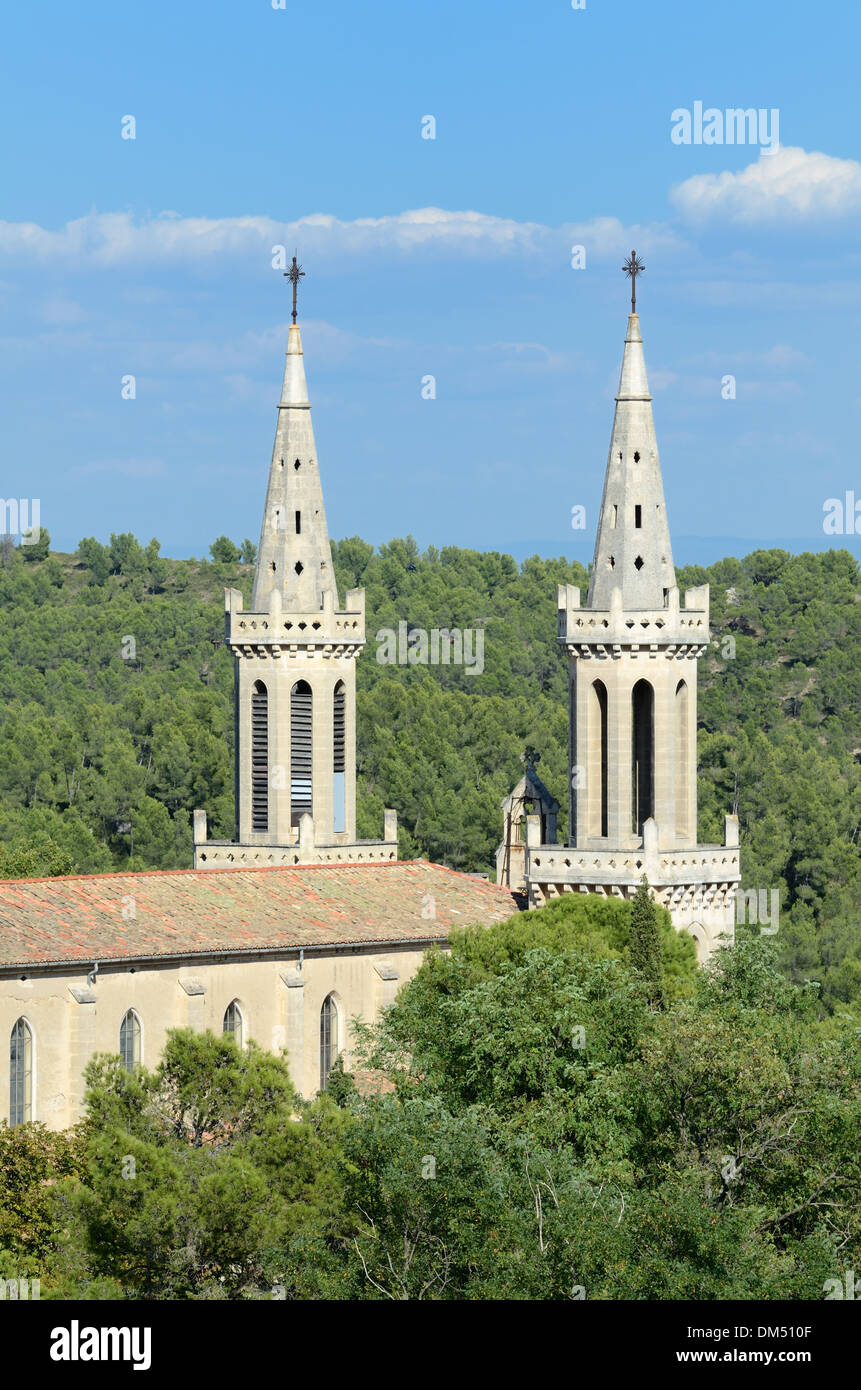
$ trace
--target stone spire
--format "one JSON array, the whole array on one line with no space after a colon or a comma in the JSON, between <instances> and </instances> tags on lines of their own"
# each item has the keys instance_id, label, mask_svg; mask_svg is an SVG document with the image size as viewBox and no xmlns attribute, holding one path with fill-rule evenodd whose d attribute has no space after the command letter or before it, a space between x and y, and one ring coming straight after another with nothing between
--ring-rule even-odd
<instances>
[{"instance_id":1,"label":"stone spire","mask_svg":"<svg viewBox=\"0 0 861 1390\"><path fill-rule=\"evenodd\" d=\"M300 327L294 322L289 329L284 376L269 476L251 605L253 611L269 610L274 594L279 596L282 611L309 613L323 609L326 595L331 594L334 609L338 602L305 375Z\"/></svg>"},{"instance_id":2,"label":"stone spire","mask_svg":"<svg viewBox=\"0 0 861 1390\"><path fill-rule=\"evenodd\" d=\"M341 610L334 573L306 383L300 330L295 321L289 330L286 360L250 610L245 610L241 591L225 590L226 643L235 659L235 828L232 842L208 840L204 812L194 812L195 867L220 868L273 864L378 862L397 860L397 816L385 810L383 840L361 841L356 839L356 722L355 663L365 643L365 590L349 589ZM290 273L295 318L297 284L303 273L295 258Z\"/></svg>"},{"instance_id":3,"label":"stone spire","mask_svg":"<svg viewBox=\"0 0 861 1390\"><path fill-rule=\"evenodd\" d=\"M669 593L676 585L659 459L638 314L632 312L628 317L626 338L601 506L587 606L599 610L610 610L613 590L620 590L622 610L629 612L656 610L667 606Z\"/></svg>"}]
</instances>

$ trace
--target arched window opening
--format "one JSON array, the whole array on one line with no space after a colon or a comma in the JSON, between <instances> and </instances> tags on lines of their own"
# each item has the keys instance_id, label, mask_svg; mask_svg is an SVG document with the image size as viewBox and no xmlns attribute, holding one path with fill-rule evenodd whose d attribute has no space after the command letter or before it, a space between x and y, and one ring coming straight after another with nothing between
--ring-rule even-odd
<instances>
[{"instance_id":1,"label":"arched window opening","mask_svg":"<svg viewBox=\"0 0 861 1390\"><path fill-rule=\"evenodd\" d=\"M234 999L226 1009L223 1020L223 1033L232 1036L240 1050L244 1044L244 1027L242 1013L237 1003Z\"/></svg>"},{"instance_id":2,"label":"arched window opening","mask_svg":"<svg viewBox=\"0 0 861 1390\"><path fill-rule=\"evenodd\" d=\"M251 742L251 811L252 831L263 832L268 830L269 797L268 792L268 693L266 685L258 680L252 687L251 712L252 733Z\"/></svg>"},{"instance_id":3,"label":"arched window opening","mask_svg":"<svg viewBox=\"0 0 861 1390\"><path fill-rule=\"evenodd\" d=\"M33 1041L32 1032L25 1019L19 1018L12 1028L10 1040L10 1126L16 1126L31 1121L33 1117Z\"/></svg>"},{"instance_id":4,"label":"arched window opening","mask_svg":"<svg viewBox=\"0 0 861 1390\"><path fill-rule=\"evenodd\" d=\"M291 826L298 828L302 814L313 814L312 757L312 693L310 685L301 679L293 686L291 694L290 749L291 804Z\"/></svg>"},{"instance_id":5,"label":"arched window opening","mask_svg":"<svg viewBox=\"0 0 861 1390\"><path fill-rule=\"evenodd\" d=\"M346 731L346 689L343 681L339 681L335 687L333 701L333 831L342 833L346 828L345 747Z\"/></svg>"},{"instance_id":6,"label":"arched window opening","mask_svg":"<svg viewBox=\"0 0 861 1390\"><path fill-rule=\"evenodd\" d=\"M127 1070L131 1070L141 1062L141 1025L139 1017L133 1009L129 1009L124 1016L120 1027L119 1042L119 1047L122 1064Z\"/></svg>"},{"instance_id":7,"label":"arched window opening","mask_svg":"<svg viewBox=\"0 0 861 1390\"><path fill-rule=\"evenodd\" d=\"M639 680L634 687L632 694L632 828L634 833L642 835L644 822L653 816L654 798L654 694L651 685L646 680Z\"/></svg>"},{"instance_id":8,"label":"arched window opening","mask_svg":"<svg viewBox=\"0 0 861 1390\"><path fill-rule=\"evenodd\" d=\"M589 716L589 749L590 765L587 770L587 782L586 791L589 809L589 835L606 837L608 833L608 701L606 688L602 680L595 680L591 687Z\"/></svg>"},{"instance_id":9,"label":"arched window opening","mask_svg":"<svg viewBox=\"0 0 861 1390\"><path fill-rule=\"evenodd\" d=\"M688 688L685 681L680 681L676 687L675 702L676 754L675 765L676 780L675 785L675 810L677 835L686 836L690 833L689 816L689 737Z\"/></svg>"},{"instance_id":10,"label":"arched window opening","mask_svg":"<svg viewBox=\"0 0 861 1390\"><path fill-rule=\"evenodd\" d=\"M323 1002L320 1018L320 1090L326 1089L330 1071L339 1053L339 1039L338 1012L334 997L330 994Z\"/></svg>"}]
</instances>

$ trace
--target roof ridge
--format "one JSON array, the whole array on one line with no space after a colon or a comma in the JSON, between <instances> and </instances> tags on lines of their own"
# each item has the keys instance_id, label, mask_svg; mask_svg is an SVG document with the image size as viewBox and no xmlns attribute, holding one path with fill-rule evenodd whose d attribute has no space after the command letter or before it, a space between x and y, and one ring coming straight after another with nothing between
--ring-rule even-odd
<instances>
[{"instance_id":1,"label":"roof ridge","mask_svg":"<svg viewBox=\"0 0 861 1390\"><path fill-rule=\"evenodd\" d=\"M70 884L77 882L95 882L110 879L151 879L182 875L193 875L199 878L204 875L275 873L295 873L301 870L374 870L424 866L448 873L460 879L467 878L491 888L506 892L503 886L473 874L422 858L407 860L387 860L364 862L310 863L286 865L240 865L227 868L198 868L123 870L89 874L53 875L17 878L0 878L0 891L6 885Z\"/></svg>"}]
</instances>

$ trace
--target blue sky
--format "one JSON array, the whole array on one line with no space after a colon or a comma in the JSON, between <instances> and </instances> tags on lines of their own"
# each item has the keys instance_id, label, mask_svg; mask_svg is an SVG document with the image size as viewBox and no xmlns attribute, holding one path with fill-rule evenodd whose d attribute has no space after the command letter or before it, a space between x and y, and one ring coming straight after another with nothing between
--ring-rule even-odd
<instances>
[{"instance_id":1,"label":"blue sky","mask_svg":"<svg viewBox=\"0 0 861 1390\"><path fill-rule=\"evenodd\" d=\"M861 491L858 457L861 164L857 89L858 11L844 4L730 0L711 7L557 0L408 3L244 0L200 5L89 3L82 7L50 2L7 12L0 68L0 393L3 497L37 497L55 548L73 549L82 536L130 530L175 556L204 554L217 534L258 539L289 313L288 286L271 264L273 245L296 246L305 269L300 319L331 533L379 541L412 532L419 542L591 558L629 293L620 261L635 246L647 265L638 293L676 559L706 562L763 545L859 547L859 536L823 534L824 501ZM672 112L695 107L778 110L780 146L673 143ZM573 505L586 505L586 531L570 530ZM422 377L436 377L436 400L421 399ZM135 375L136 399L121 399L124 375ZM571 268L571 246L585 246L585 268ZM123 117L133 115L136 139L121 139ZM735 376L736 399L722 398L724 376ZM421 138L425 116L435 117L436 139Z\"/></svg>"}]
</instances>

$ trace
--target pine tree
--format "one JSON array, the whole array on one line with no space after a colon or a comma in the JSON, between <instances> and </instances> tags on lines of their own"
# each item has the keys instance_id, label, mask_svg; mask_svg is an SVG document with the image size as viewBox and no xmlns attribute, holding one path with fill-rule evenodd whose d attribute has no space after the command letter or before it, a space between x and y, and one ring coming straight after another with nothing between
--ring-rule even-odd
<instances>
[{"instance_id":1,"label":"pine tree","mask_svg":"<svg viewBox=\"0 0 861 1390\"><path fill-rule=\"evenodd\" d=\"M659 931L655 906L650 892L647 878L644 874L632 904L629 960L631 965L645 980L651 1003L658 1005L662 1004L662 979L663 973Z\"/></svg>"}]
</instances>

